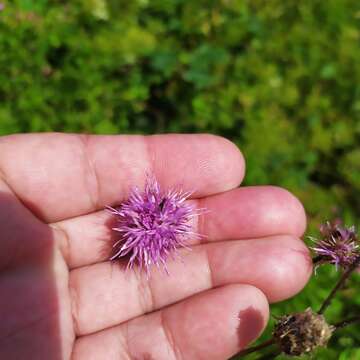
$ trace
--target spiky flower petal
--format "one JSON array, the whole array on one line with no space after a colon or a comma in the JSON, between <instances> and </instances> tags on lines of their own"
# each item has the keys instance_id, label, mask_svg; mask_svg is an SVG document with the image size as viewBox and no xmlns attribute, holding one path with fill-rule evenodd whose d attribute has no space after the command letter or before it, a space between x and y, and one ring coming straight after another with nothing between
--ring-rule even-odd
<instances>
[{"instance_id":1,"label":"spiky flower petal","mask_svg":"<svg viewBox=\"0 0 360 360\"><path fill-rule=\"evenodd\" d=\"M348 228L342 226L339 221L336 222L327 222L320 227L321 239L311 238L316 244L311 248L321 259L320 263L329 263L334 264L336 268L340 267L345 269L353 263L360 254L359 242L357 236L354 225Z\"/></svg>"},{"instance_id":2,"label":"spiky flower petal","mask_svg":"<svg viewBox=\"0 0 360 360\"><path fill-rule=\"evenodd\" d=\"M199 236L192 231L192 225L191 220L202 212L200 209L196 209L186 201L192 193L175 190L163 191L154 177L148 176L145 186L145 190L141 191L137 188L133 188L129 197L120 207L116 208L107 207L116 218L117 223L113 230L119 234L119 238L113 246L114 252L110 260L118 259L126 256L129 257L128 267L131 268L136 264L145 269L148 275L152 265L162 265L167 272L166 261L170 255L174 255L179 247L186 247L186 243L190 236Z\"/></svg>"}]
</instances>

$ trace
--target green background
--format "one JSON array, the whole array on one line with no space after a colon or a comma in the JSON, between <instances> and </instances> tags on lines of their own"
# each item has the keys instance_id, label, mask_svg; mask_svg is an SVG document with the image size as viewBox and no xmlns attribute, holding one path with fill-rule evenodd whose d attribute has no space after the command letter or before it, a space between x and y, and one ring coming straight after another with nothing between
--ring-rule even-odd
<instances>
[{"instance_id":1,"label":"green background","mask_svg":"<svg viewBox=\"0 0 360 360\"><path fill-rule=\"evenodd\" d=\"M18 132L57 131L97 133L125 133L208 132L225 136L239 145L247 160L246 184L273 184L285 187L295 193L304 203L309 219L309 234L317 234L316 226L326 219L341 216L347 224L359 225L360 193L360 2L356 0L262 0L224 0L220 1L202 0L71 0L16 0L2 2L6 7L0 11L0 135ZM293 299L273 307L274 314L306 309L307 305L317 308L338 276L333 269L324 267L301 294ZM315 359L360 359L360 326L352 326L335 336L327 349L316 354ZM355 275L352 283L336 300L326 314L332 323L360 311L360 298L355 291L359 280Z\"/></svg>"}]
</instances>

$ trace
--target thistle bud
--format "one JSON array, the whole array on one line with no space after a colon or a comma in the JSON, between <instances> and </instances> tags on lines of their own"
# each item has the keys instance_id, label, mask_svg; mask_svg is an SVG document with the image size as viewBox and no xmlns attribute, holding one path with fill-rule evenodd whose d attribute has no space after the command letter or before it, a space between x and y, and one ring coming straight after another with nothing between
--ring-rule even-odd
<instances>
[{"instance_id":1,"label":"thistle bud","mask_svg":"<svg viewBox=\"0 0 360 360\"><path fill-rule=\"evenodd\" d=\"M317 347L326 346L335 328L327 323L323 315L316 314L309 308L303 312L282 316L278 321L275 327L273 335L276 342L282 351L284 353L291 356L297 356L309 353L316 349Z\"/></svg>"}]
</instances>

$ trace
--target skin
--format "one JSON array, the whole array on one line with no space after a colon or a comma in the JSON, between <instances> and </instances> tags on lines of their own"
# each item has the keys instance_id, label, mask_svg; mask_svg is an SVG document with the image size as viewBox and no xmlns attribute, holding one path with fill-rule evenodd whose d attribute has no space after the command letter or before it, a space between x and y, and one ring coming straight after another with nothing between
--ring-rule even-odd
<instances>
[{"instance_id":1,"label":"skin","mask_svg":"<svg viewBox=\"0 0 360 360\"><path fill-rule=\"evenodd\" d=\"M273 186L239 187L245 172L244 158L235 145L223 138L209 135L114 136L89 136L65 134L10 135L0 140L0 359L51 359L96 360L134 359L143 360L227 359L257 338L266 326L269 314L269 303L289 298L301 290L311 274L311 264L306 248L300 239L307 224L303 208L295 197L285 190ZM146 173L153 173L164 188L179 185L185 190L195 191L190 201L208 210L193 225L195 231L202 234L203 238L189 240L192 251L181 250L182 261L170 260L168 265L171 276L155 268L149 280L140 270L125 271L126 262L109 263L112 217L103 209L107 205L116 206L126 199L132 186L143 187Z\"/></svg>"}]
</instances>

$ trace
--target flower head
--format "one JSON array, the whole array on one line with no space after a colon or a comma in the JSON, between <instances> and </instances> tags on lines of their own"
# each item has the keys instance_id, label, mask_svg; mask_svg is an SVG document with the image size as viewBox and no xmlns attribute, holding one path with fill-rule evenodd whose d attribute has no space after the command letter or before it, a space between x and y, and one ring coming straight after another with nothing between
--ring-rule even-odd
<instances>
[{"instance_id":1,"label":"flower head","mask_svg":"<svg viewBox=\"0 0 360 360\"><path fill-rule=\"evenodd\" d=\"M327 222L320 227L321 239L312 238L316 245L312 249L320 258L322 263L329 263L333 264L338 268L339 266L345 269L353 263L360 254L359 244L356 232L354 226L347 228L342 226L339 221L336 222Z\"/></svg>"},{"instance_id":2,"label":"flower head","mask_svg":"<svg viewBox=\"0 0 360 360\"><path fill-rule=\"evenodd\" d=\"M303 312L282 316L278 321L274 329L273 335L276 342L279 346L282 352L291 356L297 356L309 353L321 346L326 346L335 328L327 323L323 315L314 313L309 307Z\"/></svg>"},{"instance_id":3,"label":"flower head","mask_svg":"<svg viewBox=\"0 0 360 360\"><path fill-rule=\"evenodd\" d=\"M137 188L133 188L129 197L120 207L116 208L107 207L111 213L116 216L117 223L113 230L119 233L119 238L113 246L114 252L110 259L113 260L127 256L129 257L128 267L131 268L137 263L141 268L144 267L148 275L152 265L162 265L167 272L166 261L169 256L174 254L179 247L186 247L186 242L190 236L197 236L192 230L191 219L201 213L200 209L195 209L184 200L188 199L191 193L174 190L163 191L154 177L148 176L145 186L145 190L141 191Z\"/></svg>"}]
</instances>

